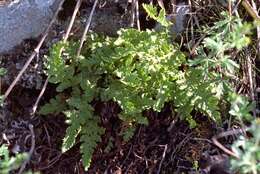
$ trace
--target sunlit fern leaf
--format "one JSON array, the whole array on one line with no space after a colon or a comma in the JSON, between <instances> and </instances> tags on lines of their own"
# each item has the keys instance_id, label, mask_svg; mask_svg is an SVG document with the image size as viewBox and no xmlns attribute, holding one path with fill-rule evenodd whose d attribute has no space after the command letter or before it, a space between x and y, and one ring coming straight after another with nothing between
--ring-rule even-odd
<instances>
[{"instance_id":1,"label":"sunlit fern leaf","mask_svg":"<svg viewBox=\"0 0 260 174\"><path fill-rule=\"evenodd\" d=\"M80 151L82 155L82 159L85 170L88 170L89 166L90 166L93 153L97 145L97 143L101 141L101 136L104 132L104 129L98 126L98 119L94 118L92 120L88 120L84 126L82 128L80 140L81 144L80 149Z\"/></svg>"},{"instance_id":2,"label":"sunlit fern leaf","mask_svg":"<svg viewBox=\"0 0 260 174\"><path fill-rule=\"evenodd\" d=\"M158 22L162 25L166 27L170 25L170 22L166 20L166 16L165 18L166 14L165 9L160 9L159 13L157 12L157 8L155 6L146 4L143 4L143 7L146 11L150 17Z\"/></svg>"},{"instance_id":3,"label":"sunlit fern leaf","mask_svg":"<svg viewBox=\"0 0 260 174\"><path fill-rule=\"evenodd\" d=\"M51 49L50 51L50 55L48 56L46 56L47 62L45 65L47 69L48 70L46 70L49 76L49 81L53 83L57 83L62 82L65 77L65 68L66 68L65 64L65 60L62 56L62 51L64 47L65 49L66 44L62 42L57 42L59 43L54 44Z\"/></svg>"},{"instance_id":4,"label":"sunlit fern leaf","mask_svg":"<svg viewBox=\"0 0 260 174\"><path fill-rule=\"evenodd\" d=\"M67 117L67 121L66 121L69 125L69 126L66 131L65 138L63 140L62 148L62 152L66 152L68 150L75 144L75 140L79 133L80 133L81 129L81 124L79 119L78 118L78 111L74 110L70 111L69 109L69 111L65 111L63 112L66 116Z\"/></svg>"}]
</instances>

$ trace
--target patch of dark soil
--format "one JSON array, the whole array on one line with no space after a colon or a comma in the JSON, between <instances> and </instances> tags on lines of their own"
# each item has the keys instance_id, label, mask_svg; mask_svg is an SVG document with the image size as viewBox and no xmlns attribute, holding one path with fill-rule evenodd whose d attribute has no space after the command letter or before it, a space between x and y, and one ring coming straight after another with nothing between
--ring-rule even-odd
<instances>
[{"instance_id":1,"label":"patch of dark soil","mask_svg":"<svg viewBox=\"0 0 260 174\"><path fill-rule=\"evenodd\" d=\"M16 47L13 51L8 54L2 55L0 55L0 66L5 68L7 73L2 79L2 82L3 88L9 86L16 77L32 53L38 42L36 41L39 39L29 39L24 41L21 45ZM45 76L43 72L43 56L47 54L48 52L48 47L44 45L37 56L35 57L27 69L18 82L17 85L24 88L40 90L42 88L44 75Z\"/></svg>"},{"instance_id":2,"label":"patch of dark soil","mask_svg":"<svg viewBox=\"0 0 260 174\"><path fill-rule=\"evenodd\" d=\"M11 94L6 102L5 107L0 111L4 112L3 117L3 124L4 126L2 130L3 139L3 143L8 144L11 153L24 152L29 152L32 147L32 139L31 141L32 134L29 130L29 126L32 125L33 127L33 133L35 136L35 146L28 168L34 171L44 171L44 169L49 167L55 163L61 156L61 146L62 140L64 136L67 125L65 123L65 119L62 115L56 116L54 115L46 117L42 117L38 115L30 115L32 106L36 99L38 95L39 91L38 91L17 86Z\"/></svg>"},{"instance_id":3,"label":"patch of dark soil","mask_svg":"<svg viewBox=\"0 0 260 174\"><path fill-rule=\"evenodd\" d=\"M165 173L171 173L176 172L178 173L195 171L194 167L194 161L201 161L202 163L203 153L214 149L209 139L214 134L214 130L210 126L209 121L206 120L205 123L193 130L189 128L189 126L182 121L177 121L173 123L172 115L168 107L166 110L160 113L149 112L149 126L139 126L132 140L127 143L121 141L121 146L115 147L108 153L104 153L104 150L98 148L94 156L92 165L88 173L158 173L156 172ZM113 139L118 139L117 137L113 137ZM207 164L203 165L207 167Z\"/></svg>"},{"instance_id":4,"label":"patch of dark soil","mask_svg":"<svg viewBox=\"0 0 260 174\"><path fill-rule=\"evenodd\" d=\"M28 128L30 124L34 126L35 139L36 145L30 162L27 168L35 171L39 171L44 174L61 173L65 174L82 173L131 173L167 173L195 172L195 161L202 168L206 170L210 166L209 157L213 155L217 155L221 154L212 144L210 140L213 135L216 134L216 126L211 124L209 120L199 114L195 116L198 126L192 129L183 121L177 119L170 106L166 106L162 112L158 113L151 111L143 113L148 116L149 122L149 126L138 126L134 136L129 142L125 142L120 135L123 126L117 115L120 111L120 108L112 102L103 103L98 101L92 102L97 114L101 116L102 126L106 128L106 133L102 136L102 141L98 146L93 156L91 167L88 172L84 172L80 155L78 142L71 150L63 154L61 152L61 146L67 126L63 115L43 117L38 115L30 116L30 109L40 91L23 88L18 86L9 97L6 109L12 114L5 119L6 125L3 132L7 138L3 141L9 144L10 152L28 152L31 147L30 132ZM48 94L43 98L43 102L48 101L50 97L55 95L55 88L52 86L48 86Z\"/></svg>"},{"instance_id":5,"label":"patch of dark soil","mask_svg":"<svg viewBox=\"0 0 260 174\"><path fill-rule=\"evenodd\" d=\"M12 94L9 99L8 109L13 115L8 119L4 133L8 139L11 152L27 152L31 149L30 133L27 125L32 124L34 128L36 146L30 162L27 168L35 171L39 171L44 174L61 173L65 174L82 173L131 173L159 173L188 172L195 171L194 167L194 161L196 161L205 168L208 167L207 159L203 161L203 157L205 152L212 154L214 150L216 151L215 147L211 144L209 139L214 135L215 131L207 118L197 115L198 127L194 129L190 129L188 125L184 122L176 119L172 110L168 105L160 114L149 110L145 113L148 117L149 121L149 126L138 126L134 136L129 142L125 142L120 135L122 127L121 122L116 115L120 112L120 108L112 102L103 103L94 101L93 105L100 116L102 121L102 125L106 128L106 132L102 138L102 143L99 144L93 156L92 165L88 172L84 172L81 160L78 143L70 150L62 155L61 150L61 146L67 126L65 123L65 118L61 115L44 117L37 115L33 116L29 116L30 100L34 101L39 91L32 91L22 88L17 88ZM54 89L50 86L49 91Z\"/></svg>"}]
</instances>

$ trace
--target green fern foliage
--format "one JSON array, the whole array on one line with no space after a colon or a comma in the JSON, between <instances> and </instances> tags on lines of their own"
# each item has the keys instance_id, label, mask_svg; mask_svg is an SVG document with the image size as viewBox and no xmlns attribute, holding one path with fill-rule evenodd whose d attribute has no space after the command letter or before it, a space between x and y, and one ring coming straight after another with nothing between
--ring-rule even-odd
<instances>
[{"instance_id":1,"label":"green fern foliage","mask_svg":"<svg viewBox=\"0 0 260 174\"><path fill-rule=\"evenodd\" d=\"M46 64L47 70L49 76L50 82L58 84L57 88L57 92L62 92L67 89L71 89L70 95L63 93L58 94L55 99L51 99L50 102L41 108L40 113L46 115L52 113L58 113L63 112L67 119L66 123L67 122L69 126L66 131L66 134L62 146L62 151L65 152L75 145L77 136L80 135L81 149L82 156L84 165L86 169L90 166L91 158L92 154L97 144L97 143L101 141L101 136L104 132L103 128L99 127L99 121L98 117L94 117L93 110L94 110L90 104L94 97L96 90L91 82L91 78L85 78L86 72L82 71L82 72L76 74L75 70L77 66L77 61L73 62L72 56L73 56L77 53L72 51L73 45L69 46L68 44L61 43L57 43L52 49L50 55Z\"/></svg>"},{"instance_id":2,"label":"green fern foliage","mask_svg":"<svg viewBox=\"0 0 260 174\"><path fill-rule=\"evenodd\" d=\"M170 21L167 20L165 16L166 16L166 14L165 9L161 9L159 13L157 12L157 8L151 5L145 4L143 4L143 7L146 11L148 15L149 16L153 19L158 22L163 26L165 27L169 27L171 25Z\"/></svg>"},{"instance_id":3,"label":"green fern foliage","mask_svg":"<svg viewBox=\"0 0 260 174\"><path fill-rule=\"evenodd\" d=\"M224 95L232 91L232 85L229 84L229 77L227 74L234 74L238 67L237 63L225 54L226 50L236 48L240 49L249 42L244 32L249 27L234 19L217 23L215 28L213 28L204 41L204 45L197 50L198 54L197 58L189 62L183 52L181 52L179 46L170 42L171 36L168 31L171 24L165 19L165 11L161 10L158 14L155 7L145 5L144 7L152 18L163 24L167 29L159 32L152 30L139 31L135 29L122 29L118 31L118 37L114 38L101 36L93 33L89 35L86 41L87 44L83 47L81 55L77 57L76 54L78 43L73 41L66 43L61 42L54 45L50 51L50 55L46 59L46 71L49 77L51 83L57 84L57 90L60 94L43 107L40 112L44 114L63 112L67 119L68 127L63 143L63 151L69 150L76 142L79 135L80 148L84 165L87 170L91 163L91 158L97 144L101 139L104 130L100 125L100 117L94 114L94 109L91 104L93 100L112 101L116 102L121 108L120 118L128 128L124 136L128 139L133 135L136 124L148 124L147 116L143 115L143 111L150 109L160 112L166 102L173 104L182 119L187 120L193 128L196 124L192 117L191 112L195 110L206 115L214 121L220 122L221 120L219 105L223 99ZM231 32L227 30L231 24L238 26L237 31ZM218 33L219 29L226 31L220 35ZM209 51L205 53L203 47L206 47ZM236 43L232 42L236 39Z\"/></svg>"},{"instance_id":4,"label":"green fern foliage","mask_svg":"<svg viewBox=\"0 0 260 174\"><path fill-rule=\"evenodd\" d=\"M63 111L66 107L66 103L63 101L62 96L63 95L57 95L56 97L51 99L48 103L41 108L41 114L47 115L48 114L57 114Z\"/></svg>"},{"instance_id":5,"label":"green fern foliage","mask_svg":"<svg viewBox=\"0 0 260 174\"><path fill-rule=\"evenodd\" d=\"M91 163L92 153L93 155L94 150L97 145L97 143L101 141L101 135L104 134L104 129L101 129L98 125L98 120L96 119L91 119L93 120L88 120L87 127L87 129L83 129L80 139L80 140L82 143L80 150L83 155L82 154L83 165L85 166L85 170L87 170L89 167Z\"/></svg>"},{"instance_id":6,"label":"green fern foliage","mask_svg":"<svg viewBox=\"0 0 260 174\"><path fill-rule=\"evenodd\" d=\"M69 125L69 126L66 131L66 135L63 141L62 150L62 152L65 152L69 149L75 144L76 138L78 135L81 129L81 125L79 117L78 119L78 114L76 110L71 110L73 111L64 111L64 115L65 114L67 118L67 122Z\"/></svg>"},{"instance_id":7,"label":"green fern foliage","mask_svg":"<svg viewBox=\"0 0 260 174\"><path fill-rule=\"evenodd\" d=\"M2 91L0 91L0 107L3 106L4 98L4 97L5 96L1 95ZM6 69L2 68L0 68L0 79L1 81L1 76L5 75L6 73Z\"/></svg>"},{"instance_id":8,"label":"green fern foliage","mask_svg":"<svg viewBox=\"0 0 260 174\"><path fill-rule=\"evenodd\" d=\"M213 27L204 29L204 32L208 34L208 37L205 38L202 45L197 48L197 52L198 56L193 60L189 60L189 65L192 67L196 67L196 69L200 69L200 77L195 81L204 80L203 84L207 86L201 86L205 91L205 95L209 95L207 101L210 107L212 108L206 107L204 111L210 116L215 115L216 120L220 118L220 114L216 112L218 108L216 104L218 100L224 100L228 101L231 105L230 114L241 120L241 114L246 116L242 117L248 120L252 116L248 113L253 109L253 105L249 103L246 97L243 97L235 93L235 84L231 81L235 78L239 76L239 63L230 56L229 52L236 50L238 52L242 50L246 46L251 42L249 36L252 29L252 25L247 23L243 23L241 19L236 17L231 17L225 12L221 13L222 19L221 21L215 23ZM215 92L216 96L210 96L208 89ZM207 54L205 51L207 48ZM244 108L238 108L242 106ZM191 83L195 84L194 82Z\"/></svg>"}]
</instances>

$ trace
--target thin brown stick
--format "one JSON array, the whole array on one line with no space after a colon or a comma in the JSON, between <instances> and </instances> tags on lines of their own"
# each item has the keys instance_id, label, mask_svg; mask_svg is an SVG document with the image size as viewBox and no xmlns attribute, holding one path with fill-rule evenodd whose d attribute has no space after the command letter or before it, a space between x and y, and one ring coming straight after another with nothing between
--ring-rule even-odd
<instances>
[{"instance_id":1,"label":"thin brown stick","mask_svg":"<svg viewBox=\"0 0 260 174\"><path fill-rule=\"evenodd\" d=\"M217 135L212 138L212 142L219 148L227 154L236 158L239 159L238 155L232 151L223 146L218 140L220 138L232 135L240 134L241 133L245 133L245 132L247 129L246 130L240 129L236 130L231 130L224 132L221 133Z\"/></svg>"},{"instance_id":2,"label":"thin brown stick","mask_svg":"<svg viewBox=\"0 0 260 174\"><path fill-rule=\"evenodd\" d=\"M206 34L203 34L199 39L192 47L192 48L190 52L190 56L194 56L197 48L202 41L206 36Z\"/></svg>"},{"instance_id":3,"label":"thin brown stick","mask_svg":"<svg viewBox=\"0 0 260 174\"><path fill-rule=\"evenodd\" d=\"M34 151L35 147L35 135L34 131L33 126L32 124L29 124L29 128L31 137L31 147L28 153L28 157L27 158L23 163L20 168L18 174L22 174L26 166L29 162L30 161Z\"/></svg>"},{"instance_id":4,"label":"thin brown stick","mask_svg":"<svg viewBox=\"0 0 260 174\"><path fill-rule=\"evenodd\" d=\"M257 96L256 86L257 88L256 79L257 81L256 76L256 71L252 71L252 67L250 72L254 74L254 76L249 78L253 81L253 89L251 89L251 95L253 99L253 101L257 100L256 96ZM257 32L257 49L256 53L257 53L256 59L252 61L254 63L254 67L256 63L254 62L259 62L260 60L260 26L257 26L256 30ZM252 0L252 4L253 10L257 13L258 13L257 10L258 8L255 2L253 1ZM257 112L257 107L256 107L253 112L254 116L255 117L256 117L258 113ZM248 65L251 66L253 65ZM249 57L248 59L250 59Z\"/></svg>"},{"instance_id":5,"label":"thin brown stick","mask_svg":"<svg viewBox=\"0 0 260 174\"><path fill-rule=\"evenodd\" d=\"M46 89L48 83L49 77L46 78L48 79L46 79L41 91L38 97L37 98L36 102L35 103L32 108L32 112L31 115L34 115L36 111L41 98L42 98L43 95Z\"/></svg>"},{"instance_id":6,"label":"thin brown stick","mask_svg":"<svg viewBox=\"0 0 260 174\"><path fill-rule=\"evenodd\" d=\"M232 1L230 0L228 1L228 5L229 15L231 18L232 14Z\"/></svg>"},{"instance_id":7,"label":"thin brown stick","mask_svg":"<svg viewBox=\"0 0 260 174\"><path fill-rule=\"evenodd\" d=\"M72 16L68 27L64 38L63 41L66 42L67 41L73 25L77 14L81 5L82 1L83 0L78 0L76 5L74 9L73 15Z\"/></svg>"},{"instance_id":8,"label":"thin brown stick","mask_svg":"<svg viewBox=\"0 0 260 174\"><path fill-rule=\"evenodd\" d=\"M67 42L70 33L75 20L77 14L81 5L82 1L83 0L78 0L73 12L72 16L70 20L70 22L67 28L65 35L63 39L63 42ZM46 81L45 79L44 85L34 105L33 106L31 115L34 115L36 111L41 98L42 98L43 95L46 89L49 79L49 77L47 77ZM63 48L61 48L60 54L62 54Z\"/></svg>"},{"instance_id":9,"label":"thin brown stick","mask_svg":"<svg viewBox=\"0 0 260 174\"><path fill-rule=\"evenodd\" d=\"M249 55L251 54L247 54L246 56L246 60L247 70L249 82L250 94L251 100L254 101L256 100L255 92L256 84L254 78L255 80L255 74L253 70L252 66L254 66L254 62L252 61L250 56ZM256 108L254 108L253 111L253 115L256 119Z\"/></svg>"},{"instance_id":10,"label":"thin brown stick","mask_svg":"<svg viewBox=\"0 0 260 174\"><path fill-rule=\"evenodd\" d=\"M44 33L44 34L41 39L37 46L34 50L34 51L29 58L15 79L11 84L5 93L3 99L4 100L6 99L12 90L23 74L30 64L31 62L38 53L39 55L39 51L41 47L49 32L49 31L54 23L58 15L58 13L61 9L64 2L64 0L61 0L57 9L52 19Z\"/></svg>"},{"instance_id":11,"label":"thin brown stick","mask_svg":"<svg viewBox=\"0 0 260 174\"><path fill-rule=\"evenodd\" d=\"M170 0L170 1L172 8L172 14L176 14L176 0Z\"/></svg>"},{"instance_id":12,"label":"thin brown stick","mask_svg":"<svg viewBox=\"0 0 260 174\"><path fill-rule=\"evenodd\" d=\"M98 0L95 0L94 4L91 11L90 15L87 22L82 36L80 41L80 45L77 51L77 57L79 56L84 43L86 38L87 32L88 34L89 29L92 19L94 12L98 2Z\"/></svg>"},{"instance_id":13,"label":"thin brown stick","mask_svg":"<svg viewBox=\"0 0 260 174\"><path fill-rule=\"evenodd\" d=\"M163 0L157 0L157 1L159 5L162 9L166 9L165 8Z\"/></svg>"},{"instance_id":14,"label":"thin brown stick","mask_svg":"<svg viewBox=\"0 0 260 174\"><path fill-rule=\"evenodd\" d=\"M195 137L196 138L190 138L193 140L198 141L202 141L206 142L210 144L212 144L212 141L208 139L203 138L199 138Z\"/></svg>"},{"instance_id":15,"label":"thin brown stick","mask_svg":"<svg viewBox=\"0 0 260 174\"><path fill-rule=\"evenodd\" d=\"M164 149L161 161L160 162L159 167L157 171L157 174L160 174L162 165L166 155L166 152L168 147L167 143L164 147Z\"/></svg>"}]
</instances>

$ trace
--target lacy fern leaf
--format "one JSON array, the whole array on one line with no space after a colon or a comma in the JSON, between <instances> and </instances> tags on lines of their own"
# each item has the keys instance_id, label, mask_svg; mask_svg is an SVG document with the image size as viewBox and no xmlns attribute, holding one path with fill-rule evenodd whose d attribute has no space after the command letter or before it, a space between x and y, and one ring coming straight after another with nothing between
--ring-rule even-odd
<instances>
[{"instance_id":1,"label":"lacy fern leaf","mask_svg":"<svg viewBox=\"0 0 260 174\"><path fill-rule=\"evenodd\" d=\"M81 130L81 126L80 119L76 118L78 117L78 111L74 110L70 111L64 111L64 115L65 114L67 118L67 122L69 125L69 127L67 128L65 137L63 141L62 150L62 152L66 152L68 150L75 144L75 140L78 135L79 134Z\"/></svg>"},{"instance_id":2,"label":"lacy fern leaf","mask_svg":"<svg viewBox=\"0 0 260 174\"><path fill-rule=\"evenodd\" d=\"M97 145L97 143L101 141L101 136L104 132L104 129L100 128L98 125L98 119L95 119L95 118L91 120L88 120L85 126L83 127L82 128L80 140L81 142L80 150L82 154L83 165L84 165L86 171L88 169L91 163L91 160L93 152Z\"/></svg>"},{"instance_id":3,"label":"lacy fern leaf","mask_svg":"<svg viewBox=\"0 0 260 174\"><path fill-rule=\"evenodd\" d=\"M225 31L229 28L230 22L240 23L235 20L230 21L228 20L218 24L218 27L213 27L212 32L204 41L203 47L198 47L199 56L194 61L187 61L184 53L180 51L179 46L171 43L171 37L168 30L169 24L164 17L165 11L161 10L158 15L156 8L149 6L144 6L152 18L162 23L167 28L158 32L153 30L139 31L135 29L122 29L118 31L118 38L100 36L96 34L90 34L86 41L87 43L82 49L82 55L76 56L78 42L58 43L53 46L46 63L47 73L50 78L50 82L57 84L56 90L66 97L56 99L51 101L43 107L43 113L58 112L63 111L66 115L69 126L66 132L63 145L63 150L65 151L71 148L75 143L77 136L79 136L81 145L80 150L82 154L83 164L87 170L90 165L92 155L98 142L100 142L104 130L100 125L99 117L94 115L93 100L100 100L104 102L112 100L121 107L121 111L118 115L125 125L127 125L126 134L122 136L129 139L134 132L134 127L138 124L148 124L147 118L142 112L149 109L160 112L166 102L172 103L181 117L189 122L192 127L196 125L191 114L194 109L207 116L214 121L220 122L221 120L219 105L223 96L233 90L226 90L225 86L229 86L227 73L233 74L238 67L235 61L231 60L226 54L227 49L242 48L242 40L246 40L246 36L241 35L241 41L231 45L232 39L237 38L239 34L225 33L225 37L216 33L222 27ZM208 48L209 53L204 52L204 47ZM218 68L224 71L217 71ZM183 66L188 67L183 69Z\"/></svg>"}]
</instances>

